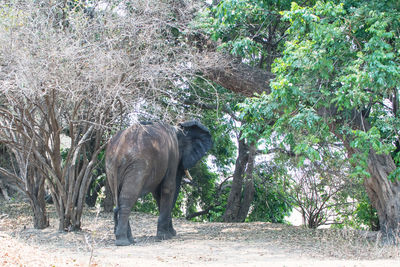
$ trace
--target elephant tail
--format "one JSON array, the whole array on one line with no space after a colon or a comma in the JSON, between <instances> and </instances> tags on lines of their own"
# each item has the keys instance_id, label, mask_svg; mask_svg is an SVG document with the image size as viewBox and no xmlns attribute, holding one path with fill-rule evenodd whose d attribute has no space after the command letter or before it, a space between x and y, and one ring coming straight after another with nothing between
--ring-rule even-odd
<instances>
[{"instance_id":1,"label":"elephant tail","mask_svg":"<svg viewBox=\"0 0 400 267\"><path fill-rule=\"evenodd\" d=\"M118 224L118 212L120 208L117 206L116 206L113 211L114 211L114 233L116 232L116 228Z\"/></svg>"},{"instance_id":2,"label":"elephant tail","mask_svg":"<svg viewBox=\"0 0 400 267\"><path fill-rule=\"evenodd\" d=\"M116 169L115 169L113 164L109 164L108 167L106 164L107 170L107 177L111 191L113 196L113 200L115 207L113 211L114 213L114 233L115 233L117 225L118 225L118 215L119 211L118 196L118 187L117 174Z\"/></svg>"},{"instance_id":3,"label":"elephant tail","mask_svg":"<svg viewBox=\"0 0 400 267\"><path fill-rule=\"evenodd\" d=\"M113 198L114 205L117 207L119 206L118 203L118 179L117 181L118 173L118 168L117 163L111 154L109 157L107 154L106 159L106 170L107 180L110 187ZM108 149L107 152L108 154Z\"/></svg>"}]
</instances>

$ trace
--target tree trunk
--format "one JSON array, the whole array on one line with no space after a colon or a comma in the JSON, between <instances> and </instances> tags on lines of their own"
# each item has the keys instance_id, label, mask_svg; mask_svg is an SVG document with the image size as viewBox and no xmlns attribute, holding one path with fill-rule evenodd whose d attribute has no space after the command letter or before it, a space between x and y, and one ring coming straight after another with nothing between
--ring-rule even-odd
<instances>
[{"instance_id":1,"label":"tree trunk","mask_svg":"<svg viewBox=\"0 0 400 267\"><path fill-rule=\"evenodd\" d=\"M246 166L248 159L248 149L245 144L245 140L241 140L239 135L238 150L238 156L236 161L235 166L230 194L229 195L225 212L223 216L223 221L228 222L234 222L238 221L238 217L241 201L242 190L243 182L243 178Z\"/></svg>"},{"instance_id":2,"label":"tree trunk","mask_svg":"<svg viewBox=\"0 0 400 267\"><path fill-rule=\"evenodd\" d=\"M385 238L390 242L394 241L396 236L398 237L400 233L400 182L398 179L390 180L389 176L396 168L394 161L390 154L378 154L372 149L370 149L367 162L370 177L364 179L364 185L372 206L377 210L379 221L379 227ZM370 124L360 112L353 110L353 128L367 131L371 128ZM348 143L350 138L347 137L342 139L350 155L356 152L352 149ZM332 127L333 129L337 127Z\"/></svg>"},{"instance_id":3,"label":"tree trunk","mask_svg":"<svg viewBox=\"0 0 400 267\"><path fill-rule=\"evenodd\" d=\"M4 185L2 179L1 181L1 176L0 179L0 191L2 194L5 200L8 201L10 200L10 198L8 194L7 189Z\"/></svg>"},{"instance_id":4,"label":"tree trunk","mask_svg":"<svg viewBox=\"0 0 400 267\"><path fill-rule=\"evenodd\" d=\"M244 222L246 218L254 197L254 191L255 193L253 175L256 150L255 145L246 146L244 139L241 139L241 133L238 139L238 155L235 166L230 194L228 198L226 209L223 217L223 221L228 222Z\"/></svg>"},{"instance_id":5,"label":"tree trunk","mask_svg":"<svg viewBox=\"0 0 400 267\"><path fill-rule=\"evenodd\" d=\"M35 229L43 229L49 226L49 223L46 212L45 191L45 178L42 173L38 168L33 166L29 166L28 171L26 175L26 194L30 201L31 206L33 213L33 221Z\"/></svg>"},{"instance_id":6,"label":"tree trunk","mask_svg":"<svg viewBox=\"0 0 400 267\"><path fill-rule=\"evenodd\" d=\"M28 165L25 160L22 160L24 157L19 154L15 154L17 157L17 163L19 170L19 174L13 173L3 168L0 168L0 173L12 178L9 179L13 179L16 185L21 192L25 194L28 199L33 212L33 218L34 228L39 229L43 229L49 226L46 212L45 191L44 187L45 179L44 174L35 166L23 167Z\"/></svg>"},{"instance_id":7,"label":"tree trunk","mask_svg":"<svg viewBox=\"0 0 400 267\"><path fill-rule=\"evenodd\" d=\"M59 213L59 231L66 231L68 232L73 231L77 231L81 229L80 227L81 225L80 218L79 216L79 221L77 215L77 210L76 206L70 207L69 209L65 209L63 205L59 207L62 208L58 211Z\"/></svg>"},{"instance_id":8,"label":"tree trunk","mask_svg":"<svg viewBox=\"0 0 400 267\"><path fill-rule=\"evenodd\" d=\"M368 159L368 170L371 176L364 181L364 184L371 203L377 211L379 219L380 228L384 235L389 241L393 241L396 236L399 236L400 224L400 183L397 179L392 181L388 179L389 174L393 172L396 168L396 167L390 155L376 154L375 151L371 150Z\"/></svg>"},{"instance_id":9,"label":"tree trunk","mask_svg":"<svg viewBox=\"0 0 400 267\"><path fill-rule=\"evenodd\" d=\"M39 195L37 199L32 200L31 198L30 201L33 212L33 218L34 228L37 229L43 229L49 226L49 221L47 217L46 211L44 193L43 195Z\"/></svg>"},{"instance_id":10,"label":"tree trunk","mask_svg":"<svg viewBox=\"0 0 400 267\"><path fill-rule=\"evenodd\" d=\"M85 198L92 176L92 172L98 162L98 155L105 146L101 141L103 130L96 130L93 138L94 126L92 125L85 128L76 128L70 127L71 136L73 141L71 141L72 145L65 160L64 164L59 160L60 156L59 150L55 151L50 159L55 169L60 170L57 172L53 172L51 179L47 179L53 199L59 218L59 231L76 231L81 229L81 218L85 202Z\"/></svg>"},{"instance_id":11,"label":"tree trunk","mask_svg":"<svg viewBox=\"0 0 400 267\"><path fill-rule=\"evenodd\" d=\"M253 175L254 167L255 160L256 148L254 144L253 144L249 146L248 161L247 165L245 181L243 194L243 198L238 214L238 221L243 222L244 222L247 217L251 204L254 198L255 189L254 186L254 179Z\"/></svg>"}]
</instances>

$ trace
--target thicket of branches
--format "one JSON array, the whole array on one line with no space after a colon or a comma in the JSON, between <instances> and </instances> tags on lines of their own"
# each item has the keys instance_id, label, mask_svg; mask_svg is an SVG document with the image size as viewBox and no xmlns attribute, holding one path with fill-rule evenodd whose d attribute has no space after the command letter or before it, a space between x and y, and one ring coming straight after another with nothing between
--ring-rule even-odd
<instances>
[{"instance_id":1,"label":"thicket of branches","mask_svg":"<svg viewBox=\"0 0 400 267\"><path fill-rule=\"evenodd\" d=\"M294 205L300 210L304 225L309 228L316 228L322 225L335 223L337 217L339 212L347 207L353 201L351 198L357 190L361 192L361 184L355 179L350 176L351 167L345 157L344 153L340 149L333 147L327 147L319 146L318 150L321 158L313 161L307 160L303 161L298 167L298 158L290 160L294 166L290 168L291 170L293 183L290 187L290 195Z\"/></svg>"}]
</instances>

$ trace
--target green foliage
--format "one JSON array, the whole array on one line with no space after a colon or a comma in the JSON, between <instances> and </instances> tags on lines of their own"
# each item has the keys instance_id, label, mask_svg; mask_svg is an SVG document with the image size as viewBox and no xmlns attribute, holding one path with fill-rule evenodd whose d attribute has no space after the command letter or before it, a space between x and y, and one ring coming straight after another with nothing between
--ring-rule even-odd
<instances>
[{"instance_id":1,"label":"green foliage","mask_svg":"<svg viewBox=\"0 0 400 267\"><path fill-rule=\"evenodd\" d=\"M214 110L204 110L202 114L202 123L209 129L212 136L213 146L209 154L213 155L212 160L213 164L217 167L219 171L225 174L229 172L230 167L234 162L234 155L236 152L236 147L232 140L230 133L234 130L234 121L228 116L224 116L224 114L219 114Z\"/></svg>"},{"instance_id":2,"label":"green foliage","mask_svg":"<svg viewBox=\"0 0 400 267\"><path fill-rule=\"evenodd\" d=\"M335 140L331 128L334 124L336 137L346 138L355 152L353 160L358 165L353 175L366 177L366 156L371 147L378 153L389 153L395 149L394 145L398 137L399 120L394 96L398 95L398 84L400 84L400 55L397 51L400 45L398 30L400 25L399 6L394 7L391 0L384 4L373 1L361 5L361 2L348 1L338 4L319 1L312 7L301 7L293 2L290 11L281 11L282 19L291 24L286 33L288 37L281 57L276 60L273 67L276 77L272 83L272 95L263 94L246 102L241 108L247 120L261 124L271 118L270 110L278 110L280 114L272 129L284 134L283 143L290 146L296 154L303 155L312 160L318 160L318 153L312 149L312 145L320 141ZM370 125L358 126L356 116L364 116ZM269 138L272 131L260 131L265 136ZM293 133L301 133L303 138L293 138ZM254 128L246 128L247 133L253 134ZM325 112L329 112L330 116L320 116ZM400 177L397 170L392 176Z\"/></svg>"},{"instance_id":3,"label":"green foliage","mask_svg":"<svg viewBox=\"0 0 400 267\"><path fill-rule=\"evenodd\" d=\"M335 222L339 223L334 225L335 228L339 228L350 227L354 229L367 230L375 231L379 230L379 222L377 212L372 206L364 189L361 184L359 185L353 193L345 196L354 200L354 204L343 207L337 210L338 215Z\"/></svg>"},{"instance_id":4,"label":"green foliage","mask_svg":"<svg viewBox=\"0 0 400 267\"><path fill-rule=\"evenodd\" d=\"M220 41L220 48L229 52L249 64L269 70L273 59L278 55L281 48L284 34L289 24L281 22L279 11L289 9L292 1L242 1L226 0L220 2L218 6L205 10L198 22L198 28L202 29L214 39ZM277 102L271 100L267 94L262 95L236 102L235 110L241 125L240 129L241 137L249 143L265 146L266 150L277 142L279 137L273 134L275 121L277 117L275 111L282 106ZM284 192L278 183L282 177L274 176L275 182L270 181L266 178L260 179L256 177L256 191L251 213L248 220L283 221L283 217L289 212L290 206L285 201ZM297 147L299 153L306 149L317 158L319 154L310 146L302 146ZM274 203L267 207L265 203Z\"/></svg>"},{"instance_id":5,"label":"green foliage","mask_svg":"<svg viewBox=\"0 0 400 267\"><path fill-rule=\"evenodd\" d=\"M284 217L289 216L292 209L292 202L288 192L289 185L289 181L284 173L284 170L276 166L272 168L265 164L259 165L255 175L255 192L251 210L246 221L262 221L276 223L285 223Z\"/></svg>"},{"instance_id":6,"label":"green foliage","mask_svg":"<svg viewBox=\"0 0 400 267\"><path fill-rule=\"evenodd\" d=\"M215 41L221 41L220 49L228 51L232 54L243 59L249 64L255 65L265 68L269 68L273 58L276 57L275 52L279 47L284 33L287 27L287 23L280 23L280 16L279 11L289 9L291 1L281 1L271 0L267 1L255 0L223 0L217 5L203 11L203 12L196 22L196 27L201 29Z\"/></svg>"},{"instance_id":7,"label":"green foliage","mask_svg":"<svg viewBox=\"0 0 400 267\"><path fill-rule=\"evenodd\" d=\"M155 215L158 215L158 209L157 204L155 200L151 194L148 194L138 199L132 210L137 212L141 212L148 213Z\"/></svg>"},{"instance_id":8,"label":"green foliage","mask_svg":"<svg viewBox=\"0 0 400 267\"><path fill-rule=\"evenodd\" d=\"M137 201L132 209L133 211L138 212L149 213L155 215L159 215L159 212L156 200L153 197L150 193L138 199L138 201ZM181 191L177 199L176 204L172 211L172 216L175 217L183 217L183 212L182 205L184 201L185 196L184 192Z\"/></svg>"},{"instance_id":9,"label":"green foliage","mask_svg":"<svg viewBox=\"0 0 400 267\"><path fill-rule=\"evenodd\" d=\"M185 206L186 211L186 215L194 213L200 210L204 210L211 206L213 207L220 206L221 200L221 196L218 195L217 186L218 178L219 178L217 174L210 171L206 163L203 161L198 163L195 167L190 170L191 175L193 179L190 185L188 184L184 185L182 190L185 194L183 206ZM194 220L199 221L211 221L216 220L215 215L217 214L207 214L194 218Z\"/></svg>"},{"instance_id":10,"label":"green foliage","mask_svg":"<svg viewBox=\"0 0 400 267\"><path fill-rule=\"evenodd\" d=\"M372 206L366 194L364 194L364 198L360 200L358 200L358 204L354 213L354 220L348 222L349 225L356 229L361 229L365 228L362 226L367 226L367 229L370 230L374 231L379 230L379 221L378 217L377 212Z\"/></svg>"}]
</instances>

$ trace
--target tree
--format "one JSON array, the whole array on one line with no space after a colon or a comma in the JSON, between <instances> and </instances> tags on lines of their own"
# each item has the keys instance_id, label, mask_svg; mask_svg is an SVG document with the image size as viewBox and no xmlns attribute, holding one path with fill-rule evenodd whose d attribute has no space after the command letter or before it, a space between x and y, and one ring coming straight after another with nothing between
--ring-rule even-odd
<instances>
[{"instance_id":1,"label":"tree","mask_svg":"<svg viewBox=\"0 0 400 267\"><path fill-rule=\"evenodd\" d=\"M230 193L227 202L227 204L223 218L224 222L243 222L246 218L255 193L253 175L255 159L255 152L256 148L253 144L249 147L239 134L238 139L238 155L235 163L235 167L232 180Z\"/></svg>"},{"instance_id":2,"label":"tree","mask_svg":"<svg viewBox=\"0 0 400 267\"><path fill-rule=\"evenodd\" d=\"M18 10L19 6L12 8L4 8L12 19L17 18L16 23L10 28L3 29L3 61L6 65L7 77L2 82L2 96L6 101L0 111L2 133L0 139L12 149L16 157L20 171L17 175L25 186L35 215L38 211L45 216L44 195L44 184L46 180L52 194L59 218L59 230L79 229L84 197L91 177L91 172L97 162L97 155L104 146L103 138L106 125L115 121L117 117L116 106L123 91L118 89L111 92L110 86L118 86L121 72L113 77L106 71L107 65L123 68L123 65L107 60L110 51L100 49L96 43L88 44L94 41L93 36L87 36L85 27L91 23L77 12L75 17L69 16L70 25L76 22L74 30L69 34L52 26L54 17L41 10L35 10L33 5L24 11ZM70 137L66 157L62 159L61 134ZM86 143L92 141L92 150L88 151ZM82 45L81 41L85 40L89 43ZM44 223L39 228L46 227ZM6 48L7 43L12 45Z\"/></svg>"},{"instance_id":3,"label":"tree","mask_svg":"<svg viewBox=\"0 0 400 267\"><path fill-rule=\"evenodd\" d=\"M392 0L384 3L371 1L366 4L353 1L338 5L318 2L313 8L302 8L293 3L291 11L284 12L284 18L292 24L287 32L288 38L282 58L277 60L273 70L277 76L272 84L272 95L263 94L255 103L262 101L274 104L280 117L276 127L291 124L298 131L305 128L310 140L315 137L319 139L334 138L344 145L355 168L354 174L365 178L365 186L372 205L377 209L381 230L390 238L397 234L398 226L400 221L399 182L397 175L396 161L397 155L388 153L396 149L398 118L397 120L399 69L398 58L394 52L399 48L398 40L394 37L398 28L398 7ZM298 149L304 144L297 144Z\"/></svg>"},{"instance_id":4,"label":"tree","mask_svg":"<svg viewBox=\"0 0 400 267\"><path fill-rule=\"evenodd\" d=\"M236 103L242 99L242 97L233 97L228 94L219 88L219 98L215 104L213 99L207 103L197 104L203 111L203 119L207 119L207 115L210 116L211 112L214 112L214 120L208 122L208 125L213 133L217 143L213 152L214 156L220 160L221 156L225 156L222 150L229 151L228 147L232 147L232 142L229 138L235 139L237 146L237 154L232 177L232 181L230 184L230 191L223 217L223 221L230 222L238 221L243 222L246 218L254 196L254 183L253 174L256 152L256 147L255 143L248 144L247 140L243 138L241 132L237 127L241 122L239 118L234 114L237 109ZM222 107L218 111L221 115L221 119L215 118L215 107ZM190 101L185 99L185 103L193 103ZM229 154L233 158L231 150ZM220 137L221 133L226 136ZM225 160L226 163L232 163ZM218 141L222 141L221 145ZM230 134L226 135L228 131Z\"/></svg>"},{"instance_id":5,"label":"tree","mask_svg":"<svg viewBox=\"0 0 400 267\"><path fill-rule=\"evenodd\" d=\"M306 111L316 115L318 120L324 120L327 129L343 142L356 167L357 174L364 176L366 189L373 206L377 209L381 228L390 238L397 233L400 221L400 192L399 181L396 175L395 157L388 153L396 148L395 144L398 137L396 129L397 121L397 87L400 77L399 58L392 52L397 50L399 44L394 37L398 26L398 11L394 2L389 1L383 5L373 1L359 7L357 1L351 9L350 6L317 3L314 8L303 8L293 5L291 11L286 13L286 17L291 19L291 40L287 43L284 57L276 65L277 77L274 90L277 100L281 100L291 107L289 112L294 112L293 100L297 102L298 115Z\"/></svg>"}]
</instances>

